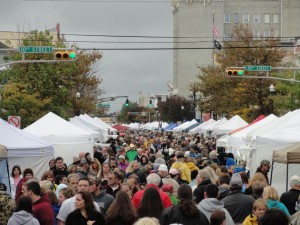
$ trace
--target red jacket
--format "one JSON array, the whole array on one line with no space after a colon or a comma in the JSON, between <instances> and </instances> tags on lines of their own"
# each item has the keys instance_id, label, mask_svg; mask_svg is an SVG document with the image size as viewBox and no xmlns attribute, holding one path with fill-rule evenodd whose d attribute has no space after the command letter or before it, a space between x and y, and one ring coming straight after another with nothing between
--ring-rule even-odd
<instances>
[{"instance_id":1,"label":"red jacket","mask_svg":"<svg viewBox=\"0 0 300 225\"><path fill-rule=\"evenodd\" d=\"M54 223L54 213L51 205L49 202L49 200L46 195L43 195L39 200L33 203L33 215L40 223L40 225L53 225Z\"/></svg>"},{"instance_id":2,"label":"red jacket","mask_svg":"<svg viewBox=\"0 0 300 225\"><path fill-rule=\"evenodd\" d=\"M145 189L149 188L147 187L152 187L156 188L159 192L164 208L168 208L168 207L172 206L172 203L168 194L162 191L155 185L151 184L147 184L146 188ZM145 190L141 190L137 192L136 192L132 199L132 202L136 209L137 208L138 208L143 196Z\"/></svg>"},{"instance_id":3,"label":"red jacket","mask_svg":"<svg viewBox=\"0 0 300 225\"><path fill-rule=\"evenodd\" d=\"M22 187L23 185L27 180L25 177L21 179L17 185L16 190L15 198L15 202L18 202L18 199L21 197L22 193Z\"/></svg>"}]
</instances>

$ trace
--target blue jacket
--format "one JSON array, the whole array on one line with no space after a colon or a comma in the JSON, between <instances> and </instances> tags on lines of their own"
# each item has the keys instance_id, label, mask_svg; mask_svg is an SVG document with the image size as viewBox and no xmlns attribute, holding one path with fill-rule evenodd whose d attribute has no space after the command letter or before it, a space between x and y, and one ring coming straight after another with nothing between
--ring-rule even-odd
<instances>
[{"instance_id":1,"label":"blue jacket","mask_svg":"<svg viewBox=\"0 0 300 225\"><path fill-rule=\"evenodd\" d=\"M281 209L282 210L289 216L290 216L290 214L285 205L279 201L277 200L272 200L268 199L267 201L267 205L268 209L273 208Z\"/></svg>"}]
</instances>

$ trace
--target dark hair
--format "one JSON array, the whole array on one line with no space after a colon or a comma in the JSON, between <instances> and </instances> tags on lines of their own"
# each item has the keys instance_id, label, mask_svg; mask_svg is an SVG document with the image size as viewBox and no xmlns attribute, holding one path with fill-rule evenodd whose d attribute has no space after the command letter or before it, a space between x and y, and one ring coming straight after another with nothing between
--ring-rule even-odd
<instances>
[{"instance_id":1,"label":"dark hair","mask_svg":"<svg viewBox=\"0 0 300 225\"><path fill-rule=\"evenodd\" d=\"M33 177L34 174L32 169L30 168L26 168L23 172L23 177L26 177L26 174L31 174Z\"/></svg>"},{"instance_id":2,"label":"dark hair","mask_svg":"<svg viewBox=\"0 0 300 225\"><path fill-rule=\"evenodd\" d=\"M86 191L82 191L77 193L78 194L80 194L82 198L83 199L85 204L85 208L88 218L94 218L95 214L96 214L96 210L94 204L91 193L90 193Z\"/></svg>"},{"instance_id":3,"label":"dark hair","mask_svg":"<svg viewBox=\"0 0 300 225\"><path fill-rule=\"evenodd\" d=\"M243 183L246 184L248 184L248 177L246 172L239 172L240 175Z\"/></svg>"},{"instance_id":4,"label":"dark hair","mask_svg":"<svg viewBox=\"0 0 300 225\"><path fill-rule=\"evenodd\" d=\"M229 186L231 178L228 174L222 174L219 178L219 183L220 185L224 184L228 184Z\"/></svg>"},{"instance_id":5,"label":"dark hair","mask_svg":"<svg viewBox=\"0 0 300 225\"><path fill-rule=\"evenodd\" d=\"M288 225L289 223L289 219L285 212L284 212L281 210L276 208L272 208L267 210L266 211L263 217L260 219L258 224L261 225Z\"/></svg>"},{"instance_id":6,"label":"dark hair","mask_svg":"<svg viewBox=\"0 0 300 225\"><path fill-rule=\"evenodd\" d=\"M197 208L192 200L193 199L193 195L191 187L187 184L182 184L179 186L178 193L179 207L184 216L188 218L192 218L197 217L200 213L200 212Z\"/></svg>"},{"instance_id":7,"label":"dark hair","mask_svg":"<svg viewBox=\"0 0 300 225\"><path fill-rule=\"evenodd\" d=\"M219 167L222 173L224 173L228 174L228 170L226 166L223 165Z\"/></svg>"},{"instance_id":8,"label":"dark hair","mask_svg":"<svg viewBox=\"0 0 300 225\"><path fill-rule=\"evenodd\" d=\"M54 178L53 172L51 170L49 171L44 172L41 178L41 181L46 180L47 180L47 179L49 175L53 177L51 178Z\"/></svg>"},{"instance_id":9,"label":"dark hair","mask_svg":"<svg viewBox=\"0 0 300 225\"><path fill-rule=\"evenodd\" d=\"M78 182L78 183L83 180L88 182L90 185L90 182L88 178L87 177L83 177L79 179Z\"/></svg>"},{"instance_id":10,"label":"dark hair","mask_svg":"<svg viewBox=\"0 0 300 225\"><path fill-rule=\"evenodd\" d=\"M219 190L217 185L213 184L209 184L205 187L205 191L208 198L217 198L219 193Z\"/></svg>"},{"instance_id":11,"label":"dark hair","mask_svg":"<svg viewBox=\"0 0 300 225\"><path fill-rule=\"evenodd\" d=\"M218 210L214 211L211 215L210 220L210 224L213 225L221 225L224 220L226 219L225 212L221 210Z\"/></svg>"},{"instance_id":12,"label":"dark hair","mask_svg":"<svg viewBox=\"0 0 300 225\"><path fill-rule=\"evenodd\" d=\"M41 188L38 182L34 181L29 181L31 182L25 182L24 184L27 188L28 191L32 191L35 195L41 195Z\"/></svg>"},{"instance_id":13,"label":"dark hair","mask_svg":"<svg viewBox=\"0 0 300 225\"><path fill-rule=\"evenodd\" d=\"M152 187L149 187L145 189L143 196L138 208L138 214L139 218L144 217L156 217L154 218L160 219L161 214L164 208L159 192L156 188Z\"/></svg>"},{"instance_id":14,"label":"dark hair","mask_svg":"<svg viewBox=\"0 0 300 225\"><path fill-rule=\"evenodd\" d=\"M107 212L106 217L106 223L109 224L115 224L120 221L122 221L124 225L125 224L133 224L137 219L137 215L136 210L131 201L127 193L121 190L117 192L116 197L112 204L110 206Z\"/></svg>"},{"instance_id":15,"label":"dark hair","mask_svg":"<svg viewBox=\"0 0 300 225\"><path fill-rule=\"evenodd\" d=\"M194 170L192 171L191 172L191 179L193 180L197 177L198 173L198 170Z\"/></svg>"},{"instance_id":16,"label":"dark hair","mask_svg":"<svg viewBox=\"0 0 300 225\"><path fill-rule=\"evenodd\" d=\"M27 212L32 214L32 201L30 197L28 196L23 196L22 194L18 200L16 206L15 212L18 212L23 210Z\"/></svg>"},{"instance_id":17,"label":"dark hair","mask_svg":"<svg viewBox=\"0 0 300 225\"><path fill-rule=\"evenodd\" d=\"M56 176L55 179L54 183L58 185L62 182L63 178L67 176L65 175L60 174Z\"/></svg>"},{"instance_id":18,"label":"dark hair","mask_svg":"<svg viewBox=\"0 0 300 225\"><path fill-rule=\"evenodd\" d=\"M14 170L17 168L19 171L20 176L22 174L21 169L19 165L14 165L12 169L11 176L14 177L15 177L14 174Z\"/></svg>"},{"instance_id":19,"label":"dark hair","mask_svg":"<svg viewBox=\"0 0 300 225\"><path fill-rule=\"evenodd\" d=\"M53 191L49 190L47 191L48 197L52 205L57 205L58 204L58 200L55 193Z\"/></svg>"},{"instance_id":20,"label":"dark hair","mask_svg":"<svg viewBox=\"0 0 300 225\"><path fill-rule=\"evenodd\" d=\"M56 165L57 161L61 160L64 161L62 157L58 156L59 157L56 157L54 162L55 162Z\"/></svg>"},{"instance_id":21,"label":"dark hair","mask_svg":"<svg viewBox=\"0 0 300 225\"><path fill-rule=\"evenodd\" d=\"M262 196L264 188L264 187L268 186L266 185L268 184L262 181L255 181L252 185L252 193L256 195Z\"/></svg>"}]
</instances>

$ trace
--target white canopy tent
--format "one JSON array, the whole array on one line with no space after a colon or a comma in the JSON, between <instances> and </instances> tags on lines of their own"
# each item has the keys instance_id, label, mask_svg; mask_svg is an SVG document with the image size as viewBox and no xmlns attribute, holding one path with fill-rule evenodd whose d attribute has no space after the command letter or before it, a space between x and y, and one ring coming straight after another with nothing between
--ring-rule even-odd
<instances>
[{"instance_id":1,"label":"white canopy tent","mask_svg":"<svg viewBox=\"0 0 300 225\"><path fill-rule=\"evenodd\" d=\"M5 120L0 119L0 144L6 146L9 168L10 172L14 165L20 165L21 169L31 168L34 172L36 177L39 179L41 178L43 172L49 170L49 162L54 156L54 150L52 145L47 141L32 135L9 124Z\"/></svg>"},{"instance_id":2,"label":"white canopy tent","mask_svg":"<svg viewBox=\"0 0 300 225\"><path fill-rule=\"evenodd\" d=\"M296 110L279 118L274 122L272 123L262 131L255 134L252 141L251 146L254 150L252 153L251 162L250 168L253 170L257 168L262 159L272 160L273 151L284 148L290 145L300 142L300 135L299 137L300 129L300 110ZM284 183L282 183L282 177L284 177L286 172L286 168L282 165L277 166L279 167L274 168L273 184L281 194L285 189ZM291 175L297 174L300 170L294 170L293 167L289 170Z\"/></svg>"},{"instance_id":3,"label":"white canopy tent","mask_svg":"<svg viewBox=\"0 0 300 225\"><path fill-rule=\"evenodd\" d=\"M219 127L227 122L228 121L225 117L211 124L210 125L203 128L202 129L202 133L204 137L210 137L212 132Z\"/></svg>"},{"instance_id":4,"label":"white canopy tent","mask_svg":"<svg viewBox=\"0 0 300 225\"><path fill-rule=\"evenodd\" d=\"M85 130L93 135L93 140L94 142L101 141L101 137L100 133L101 133L100 129L97 129L99 128L93 126L85 121L76 116L77 117L70 118L70 123L71 123L76 126Z\"/></svg>"},{"instance_id":5,"label":"white canopy tent","mask_svg":"<svg viewBox=\"0 0 300 225\"><path fill-rule=\"evenodd\" d=\"M194 124L199 123L194 119L190 121L187 121L184 123L174 128L173 131L181 131L190 126Z\"/></svg>"},{"instance_id":6,"label":"white canopy tent","mask_svg":"<svg viewBox=\"0 0 300 225\"><path fill-rule=\"evenodd\" d=\"M200 133L202 133L202 129L216 122L215 120L211 118L210 120L209 118L209 120L202 123L198 126L190 130L189 133L193 134L198 133L202 134Z\"/></svg>"},{"instance_id":7,"label":"white canopy tent","mask_svg":"<svg viewBox=\"0 0 300 225\"><path fill-rule=\"evenodd\" d=\"M231 131L239 128L244 127L248 125L248 123L242 119L239 115L235 115L229 120L220 126L215 129L212 133L213 136L218 138L219 137L223 135L227 134Z\"/></svg>"},{"instance_id":8,"label":"white canopy tent","mask_svg":"<svg viewBox=\"0 0 300 225\"><path fill-rule=\"evenodd\" d=\"M64 160L68 165L74 161L72 159L75 155L77 158L80 152L89 152L93 155L93 134L86 131L72 124L53 113L50 112L32 124L24 129L26 132L30 133L50 142L54 147L54 155L55 157L59 156L63 157Z\"/></svg>"}]
</instances>

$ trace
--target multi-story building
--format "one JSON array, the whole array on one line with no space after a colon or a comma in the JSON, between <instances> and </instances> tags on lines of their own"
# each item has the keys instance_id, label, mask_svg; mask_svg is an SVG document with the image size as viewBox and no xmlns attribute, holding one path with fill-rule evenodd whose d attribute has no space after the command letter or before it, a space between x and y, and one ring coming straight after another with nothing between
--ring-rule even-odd
<instances>
[{"instance_id":1,"label":"multi-story building","mask_svg":"<svg viewBox=\"0 0 300 225\"><path fill-rule=\"evenodd\" d=\"M268 37L273 33L279 37L282 42L290 45L287 59L294 64L299 65L296 55L299 54L300 41L296 39L300 37L300 0L200 0L172 0L173 14L174 21L173 22L174 47L173 60L173 94L177 94L186 97L190 96L190 83L196 80L196 76L200 73L199 67L213 65L214 61L214 52L217 51L214 47L214 38L213 25L215 25L218 35L217 39L221 44L228 39L235 25L240 24L246 24L252 27L254 36L261 37Z\"/></svg>"}]
</instances>

